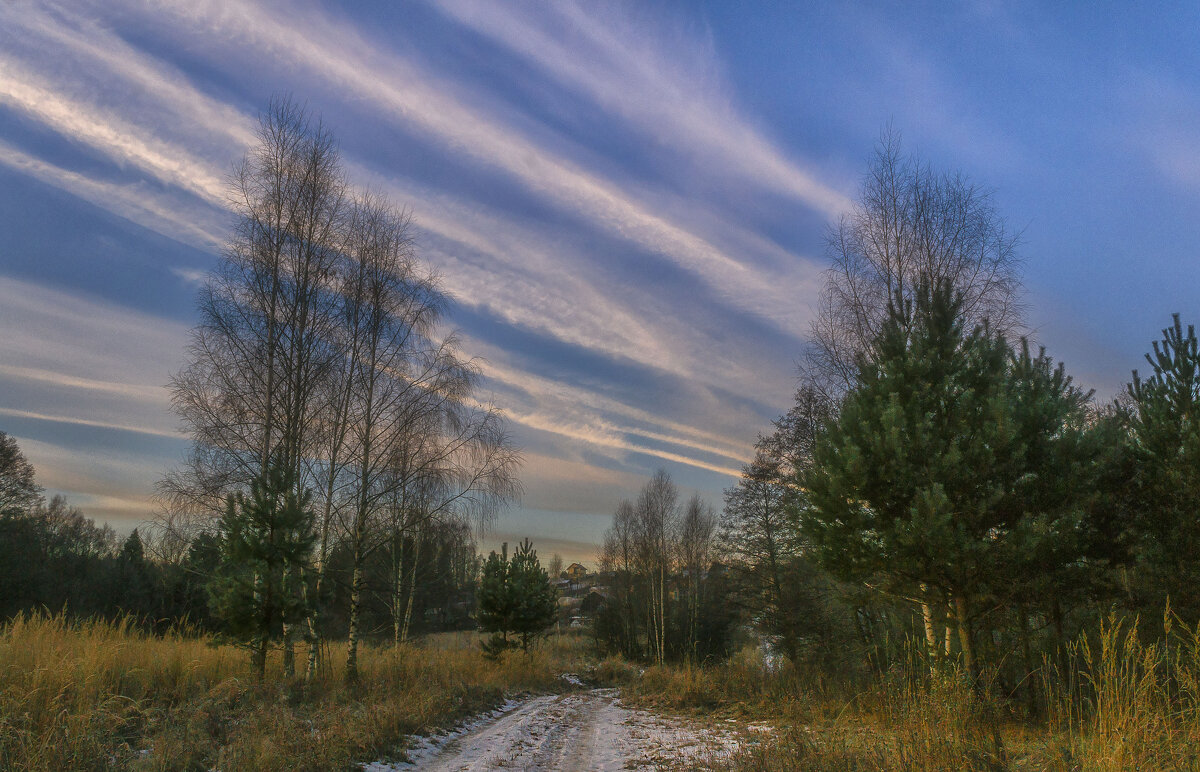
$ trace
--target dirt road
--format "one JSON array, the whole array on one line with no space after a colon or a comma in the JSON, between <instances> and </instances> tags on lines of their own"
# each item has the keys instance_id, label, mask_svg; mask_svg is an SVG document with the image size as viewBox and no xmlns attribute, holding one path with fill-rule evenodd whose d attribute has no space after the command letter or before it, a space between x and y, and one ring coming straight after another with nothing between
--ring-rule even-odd
<instances>
[{"instance_id":1,"label":"dirt road","mask_svg":"<svg viewBox=\"0 0 1200 772\"><path fill-rule=\"evenodd\" d=\"M367 765L367 772L422 770L433 772L482 772L486 770L523 770L527 772L616 772L620 770L656 770L705 769L704 759L729 752L737 742L732 732L719 732L682 720L654 715L622 705L615 690L596 690L553 696L538 697L514 704L445 736L425 739L410 752L411 763Z\"/></svg>"}]
</instances>

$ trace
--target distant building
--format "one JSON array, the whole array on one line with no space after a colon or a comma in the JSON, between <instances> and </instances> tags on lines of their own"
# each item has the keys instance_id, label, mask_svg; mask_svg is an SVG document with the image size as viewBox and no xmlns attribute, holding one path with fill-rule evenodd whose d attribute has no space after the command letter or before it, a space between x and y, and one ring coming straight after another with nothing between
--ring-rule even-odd
<instances>
[{"instance_id":1,"label":"distant building","mask_svg":"<svg viewBox=\"0 0 1200 772\"><path fill-rule=\"evenodd\" d=\"M586 567L578 563L572 563L565 571L566 577L573 582L577 582L585 578L588 574Z\"/></svg>"},{"instance_id":2,"label":"distant building","mask_svg":"<svg viewBox=\"0 0 1200 772\"><path fill-rule=\"evenodd\" d=\"M586 617L594 617L604 605L607 599L606 592L600 588L592 588L583 598L580 605L580 615Z\"/></svg>"}]
</instances>

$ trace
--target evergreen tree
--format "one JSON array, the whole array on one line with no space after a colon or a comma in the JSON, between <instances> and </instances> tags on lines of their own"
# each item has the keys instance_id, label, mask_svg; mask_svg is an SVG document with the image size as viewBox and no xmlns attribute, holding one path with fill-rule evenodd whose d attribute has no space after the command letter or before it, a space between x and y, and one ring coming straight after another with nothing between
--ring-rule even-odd
<instances>
[{"instance_id":1,"label":"evergreen tree","mask_svg":"<svg viewBox=\"0 0 1200 772\"><path fill-rule=\"evenodd\" d=\"M297 493L288 466L271 462L264 473L252 481L249 497L239 492L228 497L226 510L219 524L220 564L210 588L213 608L231 634L243 645L250 649L253 668L260 681L265 674L266 657L271 641L279 638L285 624L297 624L305 619L306 609L298 582L309 562L315 542L314 515L309 506L309 492Z\"/></svg>"},{"instance_id":2,"label":"evergreen tree","mask_svg":"<svg viewBox=\"0 0 1200 772\"><path fill-rule=\"evenodd\" d=\"M1200 621L1200 520L1196 517L1200 509L1200 348L1193 325L1184 329L1178 314L1173 315L1173 326L1163 330L1163 340L1153 344L1152 354L1145 355L1153 373L1143 381L1136 370L1127 391L1133 402L1128 413L1132 451L1137 462L1134 480L1138 502L1136 523L1138 559L1148 587L1148 601L1161 607L1170 595L1171 605L1190 622Z\"/></svg>"},{"instance_id":3,"label":"evergreen tree","mask_svg":"<svg viewBox=\"0 0 1200 772\"><path fill-rule=\"evenodd\" d=\"M1068 637L1064 627L1067 611L1081 607L1103 589L1112 552L1104 534L1106 527L1097 519L1103 456L1109 434L1089 410L1091 394L1075 387L1061 364L1055 365L1042 349L1035 357L1024 340L1008 366L1004 421L1011 427L1010 443L993 474L1006 482L1005 498L996 506L1002 517L991 548L993 569L986 587L992 605L1012 608L1016 637L1023 655L1026 674L1036 669L1029 633L1034 612L1051 622L1054 647L1060 653ZM1035 679L1023 679L1029 691Z\"/></svg>"},{"instance_id":4,"label":"evergreen tree","mask_svg":"<svg viewBox=\"0 0 1200 772\"><path fill-rule=\"evenodd\" d=\"M808 496L800 512L800 524L827 568L844 578L871 580L883 589L921 604L931 651L937 646L943 604L956 631L964 664L974 675L978 666L972 627L983 598L1007 598L1029 566L1061 566L1075 558L1071 541L1083 512L1073 501L1083 477L1070 471L1077 462L1077 438L1088 398L1042 353L1033 358L1026 346L1015 356L1006 341L983 325L968 333L963 330L961 300L947 284L919 289L914 304L896 299L870 359L860 358L857 385L815 449L813 467L800 481Z\"/></svg>"},{"instance_id":5,"label":"evergreen tree","mask_svg":"<svg viewBox=\"0 0 1200 772\"><path fill-rule=\"evenodd\" d=\"M554 623L556 612L556 594L551 584L549 575L541 565L530 540L526 539L520 545L514 555L510 565L509 584L512 598L513 618L513 630L519 638L522 650L527 651L531 643Z\"/></svg>"},{"instance_id":6,"label":"evergreen tree","mask_svg":"<svg viewBox=\"0 0 1200 772\"><path fill-rule=\"evenodd\" d=\"M119 586L115 600L119 601L120 610L125 613L147 616L157 616L156 612L159 599L155 597L155 582L150 564L145 560L144 547L136 527L123 544L117 556L117 574Z\"/></svg>"},{"instance_id":7,"label":"evergreen tree","mask_svg":"<svg viewBox=\"0 0 1200 772\"><path fill-rule=\"evenodd\" d=\"M509 640L508 635L514 628L514 611L512 594L509 589L510 577L510 566L507 550L507 543L503 543L499 556L494 550L490 553L483 569L478 592L478 619L480 630L493 635L482 645L485 655L491 658L497 658L517 644Z\"/></svg>"},{"instance_id":8,"label":"evergreen tree","mask_svg":"<svg viewBox=\"0 0 1200 772\"><path fill-rule=\"evenodd\" d=\"M501 555L491 552L484 567L478 593L478 618L480 629L493 634L483 645L484 653L495 659L508 650L519 646L524 650L555 621L556 599L548 574L541 566L531 542L526 538L509 561L506 542L502 547ZM510 634L515 635L517 640L510 639Z\"/></svg>"},{"instance_id":9,"label":"evergreen tree","mask_svg":"<svg viewBox=\"0 0 1200 772\"><path fill-rule=\"evenodd\" d=\"M120 553L120 558L125 562L136 565L141 565L145 563L144 552L144 547L137 528L135 528L123 544Z\"/></svg>"}]
</instances>

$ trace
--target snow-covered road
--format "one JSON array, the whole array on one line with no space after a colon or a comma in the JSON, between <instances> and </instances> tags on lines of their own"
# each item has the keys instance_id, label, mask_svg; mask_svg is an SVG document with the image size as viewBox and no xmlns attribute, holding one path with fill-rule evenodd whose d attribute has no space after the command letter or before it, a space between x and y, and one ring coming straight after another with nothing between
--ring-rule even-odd
<instances>
[{"instance_id":1,"label":"snow-covered road","mask_svg":"<svg viewBox=\"0 0 1200 772\"><path fill-rule=\"evenodd\" d=\"M658 716L622 705L615 690L606 689L533 698L521 703L510 703L507 708L475 721L450 734L424 740L409 753L412 763L367 765L368 772L427 770L434 772L479 772L490 770L615 772L625 770L705 769L704 759L728 753L737 743L732 732L718 732L681 719Z\"/></svg>"}]
</instances>

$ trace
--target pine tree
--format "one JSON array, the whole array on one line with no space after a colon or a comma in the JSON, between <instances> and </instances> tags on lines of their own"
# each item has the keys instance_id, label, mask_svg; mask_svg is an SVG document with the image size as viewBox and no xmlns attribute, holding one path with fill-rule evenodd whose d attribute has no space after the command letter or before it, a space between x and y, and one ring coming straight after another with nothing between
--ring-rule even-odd
<instances>
[{"instance_id":1,"label":"pine tree","mask_svg":"<svg viewBox=\"0 0 1200 772\"><path fill-rule=\"evenodd\" d=\"M315 544L314 515L309 506L309 492L297 493L290 470L283 464L274 462L252 482L249 497L240 492L229 496L225 513L219 524L220 566L210 587L213 609L233 637L250 650L253 669L260 681L264 676L267 653L272 640L280 638L285 624L296 624L304 620L307 611L297 579L304 576Z\"/></svg>"},{"instance_id":2,"label":"pine tree","mask_svg":"<svg viewBox=\"0 0 1200 772\"><path fill-rule=\"evenodd\" d=\"M509 640L508 635L513 628L514 611L512 603L512 595L509 588L510 576L510 567L507 550L507 543L503 543L499 556L494 550L490 553L483 569L477 597L479 626L481 631L493 633L491 637L482 644L484 654L490 658L499 658L505 651L517 645Z\"/></svg>"},{"instance_id":3,"label":"pine tree","mask_svg":"<svg viewBox=\"0 0 1200 772\"><path fill-rule=\"evenodd\" d=\"M1025 345L1015 356L1006 341L983 325L968 333L963 330L960 298L944 285L920 290L913 304L897 298L870 359L860 359L857 387L849 393L840 413L815 448L813 468L799 480L808 495L800 514L801 526L827 568L843 578L865 580L921 605L931 650L937 640L935 627L948 617L956 631L965 666L973 675L979 671L971 626L983 598L1008 600L1028 569L1045 572L1076 559L1072 538L1083 508L1072 502L1083 482L1077 439L1088 398L1042 352L1034 358Z\"/></svg>"},{"instance_id":4,"label":"pine tree","mask_svg":"<svg viewBox=\"0 0 1200 772\"><path fill-rule=\"evenodd\" d=\"M1011 359L1007 376L1006 421L1011 428L1011 443L1006 450L1002 466L992 471L1006 482L1006 495L996 508L1002 517L991 552L993 569L986 588L994 605L1011 607L1026 673L1036 669L1030 637L1033 613L1050 621L1056 650L1061 654L1069 636L1064 629L1066 613L1081 606L1102 588L1112 550L1098 517L1104 454L1109 440L1107 429L1089 410L1091 394L1076 387L1061 364L1055 365L1042 349L1034 356L1025 340ZM1032 705L1034 678L1024 681Z\"/></svg>"},{"instance_id":5,"label":"pine tree","mask_svg":"<svg viewBox=\"0 0 1200 772\"><path fill-rule=\"evenodd\" d=\"M1173 326L1163 330L1163 340L1153 344L1153 353L1145 355L1153 373L1143 381L1136 370L1127 391L1133 402L1128 415L1133 454L1137 461L1134 481L1138 502L1136 523L1139 561L1150 586L1150 602L1161 607L1169 595L1172 607L1191 623L1200 620L1200 534L1200 409L1200 347L1193 325L1184 329L1178 314L1173 315Z\"/></svg>"},{"instance_id":6,"label":"pine tree","mask_svg":"<svg viewBox=\"0 0 1200 772\"><path fill-rule=\"evenodd\" d=\"M512 597L513 619L513 630L519 637L522 650L527 651L530 645L553 624L556 614L556 595L547 572L541 565L530 540L525 539L514 554L510 567L510 586Z\"/></svg>"},{"instance_id":7,"label":"pine tree","mask_svg":"<svg viewBox=\"0 0 1200 772\"><path fill-rule=\"evenodd\" d=\"M478 594L478 620L481 631L493 634L483 645L484 654L492 658L498 658L506 651L518 646L527 651L531 643L554 622L556 611L556 599L548 574L541 566L531 542L526 538L509 561L506 542L498 556L493 550L484 567ZM517 636L517 640L510 639L510 634Z\"/></svg>"}]
</instances>

